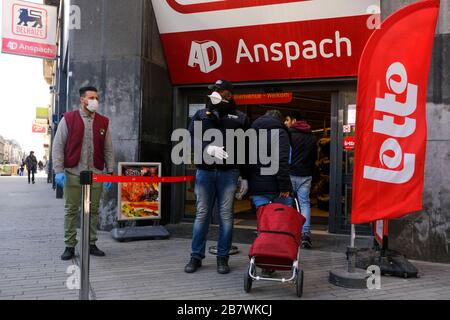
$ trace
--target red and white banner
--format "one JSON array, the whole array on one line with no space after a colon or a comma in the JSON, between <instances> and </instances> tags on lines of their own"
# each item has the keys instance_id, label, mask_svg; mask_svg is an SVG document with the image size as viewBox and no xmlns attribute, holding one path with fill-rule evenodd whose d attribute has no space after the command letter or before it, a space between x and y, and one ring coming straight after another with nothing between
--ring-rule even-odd
<instances>
[{"instance_id":1,"label":"red and white banner","mask_svg":"<svg viewBox=\"0 0 450 320\"><path fill-rule=\"evenodd\" d=\"M426 104L427 84L433 43L439 9L439 0L425 0L410 5L393 14L384 21L380 29L375 31L364 50L359 69L357 101L356 142L353 183L352 223L358 224L383 219L394 219L422 209L422 199L427 131L426 120Z\"/></svg>"},{"instance_id":2,"label":"red and white banner","mask_svg":"<svg viewBox=\"0 0 450 320\"><path fill-rule=\"evenodd\" d=\"M363 49L379 20L380 0L244 0L152 0L153 5L173 84L211 83L221 77L234 82L290 79L356 76L359 60Z\"/></svg>"},{"instance_id":3,"label":"red and white banner","mask_svg":"<svg viewBox=\"0 0 450 320\"><path fill-rule=\"evenodd\" d=\"M2 23L2 52L7 53L35 57L49 59L55 59L57 55L56 34L57 36L57 8L54 6L50 6L15 0L2 0L2 8L3 12Z\"/></svg>"},{"instance_id":4,"label":"red and white banner","mask_svg":"<svg viewBox=\"0 0 450 320\"><path fill-rule=\"evenodd\" d=\"M33 121L32 128L32 133L47 133L47 130L48 126L37 122Z\"/></svg>"}]
</instances>

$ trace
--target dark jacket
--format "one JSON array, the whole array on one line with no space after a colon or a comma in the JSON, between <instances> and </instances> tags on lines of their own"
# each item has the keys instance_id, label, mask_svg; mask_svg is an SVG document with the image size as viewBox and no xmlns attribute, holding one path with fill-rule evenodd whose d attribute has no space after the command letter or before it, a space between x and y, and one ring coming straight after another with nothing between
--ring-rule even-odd
<instances>
[{"instance_id":1,"label":"dark jacket","mask_svg":"<svg viewBox=\"0 0 450 320\"><path fill-rule=\"evenodd\" d=\"M314 171L315 163L317 159L317 144L316 139L311 131L311 127L304 121L297 121L289 130L291 138L291 144L292 150L291 159L290 174L296 176L312 176Z\"/></svg>"},{"instance_id":2,"label":"dark jacket","mask_svg":"<svg viewBox=\"0 0 450 320\"><path fill-rule=\"evenodd\" d=\"M279 133L279 165L278 172L274 175L261 175L261 168L266 167L270 167L270 165L261 165L259 157L259 140L260 136L258 134L258 163L249 166L250 170L249 193L251 195L278 195L282 192L288 192L292 191L292 187L289 174L289 154L290 152L289 137L287 129L281 121L281 120L269 115L265 115L258 118L251 126L251 128L256 130L263 129L269 130L267 134L268 140L267 150L267 155L272 155L271 144L271 132L276 129Z\"/></svg>"},{"instance_id":3,"label":"dark jacket","mask_svg":"<svg viewBox=\"0 0 450 320\"><path fill-rule=\"evenodd\" d=\"M28 171L36 171L37 169L37 160L35 156L33 155L28 155L25 161L27 168Z\"/></svg>"},{"instance_id":4,"label":"dark jacket","mask_svg":"<svg viewBox=\"0 0 450 320\"><path fill-rule=\"evenodd\" d=\"M224 150L228 152L230 157L221 164L220 163L208 164L204 163L202 156L202 163L195 166L199 169L212 170L216 169L220 170L239 169L243 178L248 180L248 175L245 164L239 164L235 155L234 158L233 164L226 163L232 161L232 154L236 155L237 151L237 143L235 143L235 151L227 150L226 131L228 129L241 129L245 131L249 129L249 121L247 115L237 109L235 102L232 100L228 103L221 103L218 105L213 105L208 101L207 108L197 111L193 117L189 127L190 135L191 133L192 150L194 153L194 122L201 122L202 126L202 136L209 129L218 129L222 134L224 142L220 146L224 146ZM202 150L204 151L209 144L210 144L219 146L219 144L214 142L214 141L202 141Z\"/></svg>"}]
</instances>

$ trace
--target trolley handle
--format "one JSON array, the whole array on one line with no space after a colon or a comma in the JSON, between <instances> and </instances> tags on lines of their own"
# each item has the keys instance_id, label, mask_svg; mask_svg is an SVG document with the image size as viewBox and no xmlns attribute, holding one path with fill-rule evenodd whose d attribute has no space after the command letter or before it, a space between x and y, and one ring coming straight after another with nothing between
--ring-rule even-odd
<instances>
[{"instance_id":1,"label":"trolley handle","mask_svg":"<svg viewBox=\"0 0 450 320\"><path fill-rule=\"evenodd\" d=\"M289 196L292 197L294 201L293 200L294 204L294 208L300 213L300 208L296 194L292 195L294 196ZM271 204L274 202L272 201L268 202ZM274 199L280 198L281 197L278 197Z\"/></svg>"}]
</instances>

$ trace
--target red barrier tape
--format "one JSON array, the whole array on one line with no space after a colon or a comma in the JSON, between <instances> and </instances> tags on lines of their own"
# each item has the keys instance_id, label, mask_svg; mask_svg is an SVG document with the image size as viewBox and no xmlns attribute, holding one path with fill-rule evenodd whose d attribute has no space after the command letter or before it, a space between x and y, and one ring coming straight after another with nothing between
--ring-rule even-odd
<instances>
[{"instance_id":1,"label":"red barrier tape","mask_svg":"<svg viewBox=\"0 0 450 320\"><path fill-rule=\"evenodd\" d=\"M160 177L138 176L121 176L103 175L99 175L93 174L93 182L101 182L124 183L174 183L192 181L196 178L193 176L184 176L164 177Z\"/></svg>"}]
</instances>

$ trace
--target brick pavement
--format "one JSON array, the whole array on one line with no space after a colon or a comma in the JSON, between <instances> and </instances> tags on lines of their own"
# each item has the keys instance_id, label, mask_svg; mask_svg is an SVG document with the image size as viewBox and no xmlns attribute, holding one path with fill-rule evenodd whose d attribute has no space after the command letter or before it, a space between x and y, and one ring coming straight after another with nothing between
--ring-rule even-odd
<instances>
[{"instance_id":1,"label":"brick pavement","mask_svg":"<svg viewBox=\"0 0 450 320\"><path fill-rule=\"evenodd\" d=\"M240 248L240 253L231 257L230 262L233 271L227 275L221 275L216 272L215 257L208 254L201 269L193 274L184 274L183 269L189 257L190 239L174 238L166 240L127 242L121 243L114 241L108 232L100 232L98 246L108 254L104 258L91 257L91 284L95 298L100 300L111 299L151 300L160 299L183 300L187 299L236 300L249 299L253 300L266 299L270 300L297 299L293 285L267 282L254 282L252 293L246 294L243 290L243 277L248 264L247 254L249 245L234 243ZM0 177L0 300L19 299L72 300L78 298L78 290L68 290L65 284L68 277L66 270L73 263L59 260L63 249L63 199L57 199L45 179L39 178L36 185L28 185L25 179ZM300 263L305 272L304 293L303 299L324 300L362 299L450 299L450 265L413 261L422 273L420 279L405 279L390 277L382 277L382 290L353 290L336 287L328 283L329 269L344 268L346 263L344 252L321 250L303 250Z\"/></svg>"}]
</instances>

